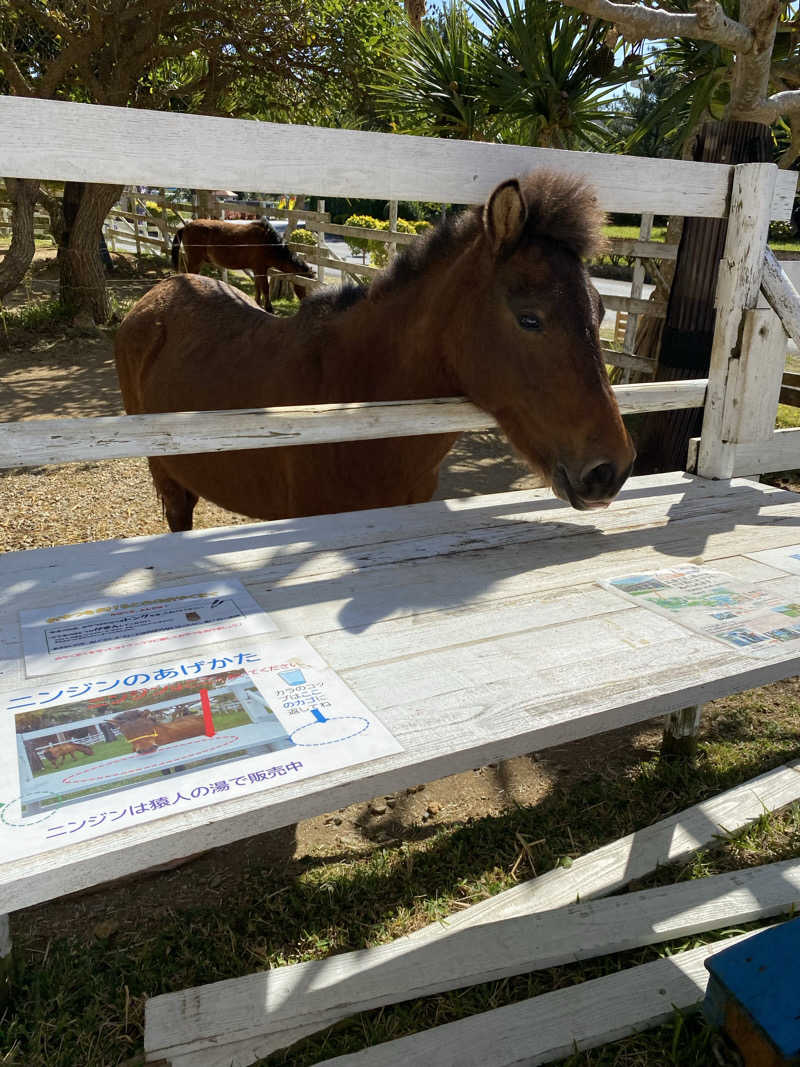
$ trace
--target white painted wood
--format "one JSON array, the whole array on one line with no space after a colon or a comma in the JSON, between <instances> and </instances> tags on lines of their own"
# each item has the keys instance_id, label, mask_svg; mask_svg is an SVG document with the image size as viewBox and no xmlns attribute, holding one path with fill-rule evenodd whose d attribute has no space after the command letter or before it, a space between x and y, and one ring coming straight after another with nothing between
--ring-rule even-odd
<instances>
[{"instance_id":1,"label":"white painted wood","mask_svg":"<svg viewBox=\"0 0 800 1067\"><path fill-rule=\"evenodd\" d=\"M10 956L12 949L9 920L8 914L0 914L0 960Z\"/></svg>"},{"instance_id":2,"label":"white painted wood","mask_svg":"<svg viewBox=\"0 0 800 1067\"><path fill-rule=\"evenodd\" d=\"M628 256L661 260L675 260L677 256L678 245L649 239L649 231L646 239L641 237L637 239L612 237L607 239L607 243L612 253ZM652 213L645 212L642 216L643 225L646 218L653 218ZM652 227L652 220L649 226Z\"/></svg>"},{"instance_id":3,"label":"white painted wood","mask_svg":"<svg viewBox=\"0 0 800 1067\"><path fill-rule=\"evenodd\" d=\"M33 420L0 424L0 469L134 456L215 452L249 448L274 447L454 432L494 428L495 419L462 398L438 398L424 401L404 401L205 412L172 413L73 419ZM615 387L621 412L664 410L702 405L706 382L702 380Z\"/></svg>"},{"instance_id":4,"label":"white painted wood","mask_svg":"<svg viewBox=\"0 0 800 1067\"><path fill-rule=\"evenodd\" d=\"M800 465L800 428L777 430L768 440L742 443L736 445L734 455L734 472L736 476L795 469Z\"/></svg>"},{"instance_id":5,"label":"white painted wood","mask_svg":"<svg viewBox=\"0 0 800 1067\"><path fill-rule=\"evenodd\" d=\"M393 238L397 231L398 211L398 201L394 199L389 202L389 233ZM396 255L397 249L397 244L396 240L392 239L387 248L388 256L390 261Z\"/></svg>"},{"instance_id":6,"label":"white painted wood","mask_svg":"<svg viewBox=\"0 0 800 1067\"><path fill-rule=\"evenodd\" d=\"M786 360L786 335L778 315L770 309L753 309L745 311L742 342L741 363L739 370L737 403L732 412L730 426L731 440L737 443L770 440L774 434L779 397Z\"/></svg>"},{"instance_id":7,"label":"white painted wood","mask_svg":"<svg viewBox=\"0 0 800 1067\"><path fill-rule=\"evenodd\" d=\"M757 306L769 230L769 207L775 186L776 168L771 164L755 163L735 166L724 255L720 263L716 296L716 321L711 357L708 390L698 457L698 472L705 477L731 477L734 469L734 437L742 391L741 370L743 311Z\"/></svg>"},{"instance_id":8,"label":"white painted wood","mask_svg":"<svg viewBox=\"0 0 800 1067\"><path fill-rule=\"evenodd\" d=\"M212 1047L222 1065L226 1043L265 1037L258 1054L263 1056L295 1042L295 1030L323 1029L361 1011L587 959L787 913L800 901L800 860L794 860L682 883L460 929L431 944L404 937L390 944L283 967L152 998L146 1005L145 1050L153 1058L184 1056Z\"/></svg>"},{"instance_id":9,"label":"white painted wood","mask_svg":"<svg viewBox=\"0 0 800 1067\"><path fill-rule=\"evenodd\" d=\"M342 224L326 224L309 223L306 228L318 232L322 230L327 233L347 237L355 237L387 243L404 244L410 244L420 240L422 235L409 233L395 233L363 227L350 226Z\"/></svg>"},{"instance_id":10,"label":"white painted wood","mask_svg":"<svg viewBox=\"0 0 800 1067\"><path fill-rule=\"evenodd\" d=\"M671 1020L676 1009L685 1011L698 1005L704 997L708 981L705 959L752 935L752 933L733 937L587 982L558 989L547 994L354 1053L326 1060L318 1067L510 1067L533 1067L565 1058L577 1051L597 1047ZM173 1061L173 1067L210 1067L219 1061L206 1057L189 1062L186 1058ZM253 1060L236 1060L237 1066Z\"/></svg>"},{"instance_id":11,"label":"white painted wood","mask_svg":"<svg viewBox=\"0 0 800 1067\"><path fill-rule=\"evenodd\" d=\"M641 258L637 257L634 264L630 296L636 299L640 299L642 295L645 276L645 269ZM626 352L633 354L639 315L631 311L628 316L625 332L623 347ZM654 219L653 213L643 213L640 220L639 244L648 244Z\"/></svg>"},{"instance_id":12,"label":"white painted wood","mask_svg":"<svg viewBox=\"0 0 800 1067\"><path fill-rule=\"evenodd\" d=\"M379 761L163 820L56 850L34 859L0 865L0 912L6 912L141 869L144 860L153 865L452 772L632 723L800 672L800 652L782 646L774 661L754 660L623 601L615 613L596 579L701 558L737 576L770 578L777 572L742 558L743 553L800 543L800 501L790 493L748 482L718 483L675 473L630 482L615 505L603 512L574 512L538 491L373 511L36 551L0 558L0 689L15 688L20 678L17 611L53 602L57 590L59 602L225 575L239 578L287 634L304 634L399 739L405 751ZM777 573L784 595L800 596L800 580Z\"/></svg>"},{"instance_id":13,"label":"white painted wood","mask_svg":"<svg viewBox=\"0 0 800 1067\"><path fill-rule=\"evenodd\" d=\"M604 210L723 217L727 212L729 165L577 152L299 126L4 96L0 100L0 125L3 130L3 173L10 176L192 188L299 189L307 195L431 201L472 204L484 201L498 182L541 166L584 176L594 185ZM779 177L771 218L789 220L797 175L784 170ZM198 153L197 144L222 145L225 151Z\"/></svg>"},{"instance_id":14,"label":"white painted wood","mask_svg":"<svg viewBox=\"0 0 800 1067\"><path fill-rule=\"evenodd\" d=\"M787 334L800 346L800 297L794 284L786 272L790 264L779 262L770 248L766 249L762 280L762 290L770 304L779 317Z\"/></svg>"},{"instance_id":15,"label":"white painted wood","mask_svg":"<svg viewBox=\"0 0 800 1067\"><path fill-rule=\"evenodd\" d=\"M655 360L626 352L619 352L605 347L601 349L605 364L622 368L626 370L635 370L638 374L651 376L655 371L657 365Z\"/></svg>"},{"instance_id":16,"label":"white painted wood","mask_svg":"<svg viewBox=\"0 0 800 1067\"><path fill-rule=\"evenodd\" d=\"M666 314L666 304L662 302L638 299L621 295L602 293L603 305L608 310L619 311L627 311L632 314L646 314L658 318L663 318Z\"/></svg>"},{"instance_id":17,"label":"white painted wood","mask_svg":"<svg viewBox=\"0 0 800 1067\"><path fill-rule=\"evenodd\" d=\"M696 742L702 718L702 706L691 706L672 713L665 718L662 742L662 755L672 755L689 756L693 755L696 749Z\"/></svg>"}]
</instances>

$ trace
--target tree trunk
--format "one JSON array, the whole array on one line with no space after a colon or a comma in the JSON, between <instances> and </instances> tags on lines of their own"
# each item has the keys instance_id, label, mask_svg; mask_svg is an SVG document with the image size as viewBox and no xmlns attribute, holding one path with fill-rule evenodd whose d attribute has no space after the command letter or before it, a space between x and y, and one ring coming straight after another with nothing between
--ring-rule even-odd
<instances>
[{"instance_id":1,"label":"tree trunk","mask_svg":"<svg viewBox=\"0 0 800 1067\"><path fill-rule=\"evenodd\" d=\"M663 330L657 380L668 381L708 377L715 318L714 302L718 265L723 252L728 219L689 218L685 221ZM685 468L689 439L699 435L702 423L702 408L652 414L644 419L637 435L637 475ZM704 125L698 133L694 153L694 160L731 164L770 161L772 153L769 127L760 123L726 120Z\"/></svg>"},{"instance_id":2,"label":"tree trunk","mask_svg":"<svg viewBox=\"0 0 800 1067\"><path fill-rule=\"evenodd\" d=\"M421 31L422 19L426 11L426 0L404 0L404 6L409 23L412 28L417 31Z\"/></svg>"},{"instance_id":3,"label":"tree trunk","mask_svg":"<svg viewBox=\"0 0 800 1067\"><path fill-rule=\"evenodd\" d=\"M0 300L19 285L30 266L35 253L34 230L34 213L36 197L39 189L39 180L6 178L5 182L12 208L12 237L10 246L0 263Z\"/></svg>"},{"instance_id":4,"label":"tree trunk","mask_svg":"<svg viewBox=\"0 0 800 1067\"><path fill-rule=\"evenodd\" d=\"M122 186L66 182L63 201L64 230L58 256L60 267L60 296L62 303L70 309L74 316L89 314L95 323L104 323L110 318L111 308L106 287L106 277L100 254L100 247L103 223L110 209L121 195Z\"/></svg>"}]
</instances>

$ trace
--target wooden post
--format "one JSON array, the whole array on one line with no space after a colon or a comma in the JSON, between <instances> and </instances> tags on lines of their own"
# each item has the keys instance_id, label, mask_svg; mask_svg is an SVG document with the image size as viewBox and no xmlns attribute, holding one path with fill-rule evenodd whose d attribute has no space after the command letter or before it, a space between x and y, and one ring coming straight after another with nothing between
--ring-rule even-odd
<instances>
[{"instance_id":1,"label":"wooden post","mask_svg":"<svg viewBox=\"0 0 800 1067\"><path fill-rule=\"evenodd\" d=\"M698 472L702 477L732 478L737 434L742 431L739 407L744 402L745 362L742 355L747 311L758 306L774 189L778 171L774 164L756 163L739 165L734 168L728 229L723 257L720 263L716 297L716 319L702 432L698 453Z\"/></svg>"},{"instance_id":2,"label":"wooden post","mask_svg":"<svg viewBox=\"0 0 800 1067\"><path fill-rule=\"evenodd\" d=\"M325 250L325 238L324 229L317 230L317 279L320 284L325 284L325 270L324 261L326 253ZM324 214L326 206L324 199L318 199L317 206L317 211Z\"/></svg>"},{"instance_id":3,"label":"wooden post","mask_svg":"<svg viewBox=\"0 0 800 1067\"><path fill-rule=\"evenodd\" d=\"M10 993L12 958L9 919L8 914L1 914L0 919L0 1008L9 998Z\"/></svg>"},{"instance_id":4,"label":"wooden post","mask_svg":"<svg viewBox=\"0 0 800 1067\"><path fill-rule=\"evenodd\" d=\"M642 295L645 276L645 268L642 258L636 257L634 262L633 275L630 294L632 298L640 299ZM630 311L627 318L623 347L624 352L633 354L635 350L635 341L639 315ZM639 235L639 240L649 240L651 236L654 217L653 213L643 213L641 217ZM628 367L622 371L621 381L625 383L631 380L631 371Z\"/></svg>"},{"instance_id":5,"label":"wooden post","mask_svg":"<svg viewBox=\"0 0 800 1067\"><path fill-rule=\"evenodd\" d=\"M693 758L696 754L697 746L697 737L702 715L702 704L681 709L665 717L662 739L661 754L662 758L671 757Z\"/></svg>"},{"instance_id":6,"label":"wooden post","mask_svg":"<svg viewBox=\"0 0 800 1067\"><path fill-rule=\"evenodd\" d=\"M397 233L398 208L398 200L393 200L389 202L389 227L390 233ZM388 259L389 263L395 257L397 249L397 242L391 242L387 244Z\"/></svg>"},{"instance_id":7,"label":"wooden post","mask_svg":"<svg viewBox=\"0 0 800 1067\"><path fill-rule=\"evenodd\" d=\"M160 225L163 241L163 252L169 256L171 245L169 233L168 216L166 198L166 190L162 187L160 190L160 198L159 203L162 211Z\"/></svg>"},{"instance_id":8,"label":"wooden post","mask_svg":"<svg viewBox=\"0 0 800 1067\"><path fill-rule=\"evenodd\" d=\"M221 275L223 283L228 283L228 272L227 268L222 268ZM219 208L219 216L221 220L225 220L225 211L223 208ZM266 284L269 284L268 279Z\"/></svg>"}]
</instances>

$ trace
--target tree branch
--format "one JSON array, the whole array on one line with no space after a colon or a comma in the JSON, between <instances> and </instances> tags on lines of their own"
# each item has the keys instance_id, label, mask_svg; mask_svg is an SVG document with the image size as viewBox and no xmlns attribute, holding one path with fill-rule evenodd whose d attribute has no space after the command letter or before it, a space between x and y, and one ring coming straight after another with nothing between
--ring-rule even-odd
<instances>
[{"instance_id":1,"label":"tree branch","mask_svg":"<svg viewBox=\"0 0 800 1067\"><path fill-rule=\"evenodd\" d=\"M0 65L10 86L14 90L15 95L24 96L34 96L32 88L22 74L13 55L0 43Z\"/></svg>"},{"instance_id":2,"label":"tree branch","mask_svg":"<svg viewBox=\"0 0 800 1067\"><path fill-rule=\"evenodd\" d=\"M800 113L800 90L788 90L774 94L767 98L757 107L758 121L772 123L782 116L792 116Z\"/></svg>"},{"instance_id":3,"label":"tree branch","mask_svg":"<svg viewBox=\"0 0 800 1067\"><path fill-rule=\"evenodd\" d=\"M660 39L679 37L710 41L738 53L748 53L754 46L754 35L748 27L729 18L716 0L697 0L694 6L695 14L686 14L671 12L638 4L616 3L611 0L561 0L565 5L613 23L627 39Z\"/></svg>"}]
</instances>

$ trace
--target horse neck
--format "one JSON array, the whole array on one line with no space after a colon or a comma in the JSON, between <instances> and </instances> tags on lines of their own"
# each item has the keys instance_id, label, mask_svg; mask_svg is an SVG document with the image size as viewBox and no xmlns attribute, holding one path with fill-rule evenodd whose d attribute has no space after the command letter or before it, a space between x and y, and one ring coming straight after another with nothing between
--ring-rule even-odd
<instances>
[{"instance_id":1,"label":"horse neck","mask_svg":"<svg viewBox=\"0 0 800 1067\"><path fill-rule=\"evenodd\" d=\"M437 292L442 282L442 278L422 277L384 292L371 294L345 316L347 333L351 340L340 345L340 349L351 362L350 379L358 384L353 400L372 401L414 399L458 395L459 388L446 357L447 314L441 315Z\"/></svg>"}]
</instances>

